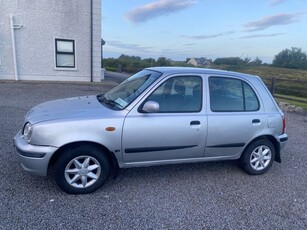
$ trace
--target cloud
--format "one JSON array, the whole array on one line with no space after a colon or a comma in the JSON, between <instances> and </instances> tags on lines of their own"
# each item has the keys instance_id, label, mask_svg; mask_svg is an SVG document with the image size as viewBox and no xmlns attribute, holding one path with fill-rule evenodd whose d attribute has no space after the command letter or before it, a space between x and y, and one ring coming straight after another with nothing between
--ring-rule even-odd
<instances>
[{"instance_id":1,"label":"cloud","mask_svg":"<svg viewBox=\"0 0 307 230\"><path fill-rule=\"evenodd\" d=\"M271 0L269 3L270 6L275 6L283 3L287 1L285 0Z\"/></svg>"},{"instance_id":2,"label":"cloud","mask_svg":"<svg viewBox=\"0 0 307 230\"><path fill-rule=\"evenodd\" d=\"M240 37L242 39L250 39L254 38L269 37L274 37L287 34L288 33L274 33L272 34L259 34L251 35Z\"/></svg>"},{"instance_id":3,"label":"cloud","mask_svg":"<svg viewBox=\"0 0 307 230\"><path fill-rule=\"evenodd\" d=\"M246 31L257 31L266 29L273 26L277 26L289 24L298 21L298 15L300 15L300 13L296 13L298 14L278 14L265 17L259 20L250 22L244 25L247 29Z\"/></svg>"},{"instance_id":4,"label":"cloud","mask_svg":"<svg viewBox=\"0 0 307 230\"><path fill-rule=\"evenodd\" d=\"M119 41L115 40L111 40L113 41L109 41L108 40L107 45L110 46L117 48L123 49L136 51L143 52L149 52L149 50L155 48L153 47L146 46L142 46L135 44L129 44L123 43Z\"/></svg>"},{"instance_id":5,"label":"cloud","mask_svg":"<svg viewBox=\"0 0 307 230\"><path fill-rule=\"evenodd\" d=\"M218 37L226 36L232 34L236 33L234 32L236 31L227 31L229 32L225 32L214 34L206 35L202 35L188 36L184 35L183 37L196 40L201 40L210 39Z\"/></svg>"},{"instance_id":6,"label":"cloud","mask_svg":"<svg viewBox=\"0 0 307 230\"><path fill-rule=\"evenodd\" d=\"M179 0L181 1L175 0L158 0L158 1L147 4L136 8L127 13L124 17L129 21L133 23L138 23L145 22L149 20L163 15L167 15L184 9L189 7L197 3L197 0Z\"/></svg>"},{"instance_id":7,"label":"cloud","mask_svg":"<svg viewBox=\"0 0 307 230\"><path fill-rule=\"evenodd\" d=\"M196 44L194 43L184 43L186 44L182 44L182 46L194 46Z\"/></svg>"}]
</instances>

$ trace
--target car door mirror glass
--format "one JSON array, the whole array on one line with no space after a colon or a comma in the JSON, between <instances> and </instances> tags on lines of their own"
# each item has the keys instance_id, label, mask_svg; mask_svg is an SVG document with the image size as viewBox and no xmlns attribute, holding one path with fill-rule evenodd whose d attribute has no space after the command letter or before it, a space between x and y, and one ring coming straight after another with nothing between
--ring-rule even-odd
<instances>
[{"instance_id":1,"label":"car door mirror glass","mask_svg":"<svg viewBox=\"0 0 307 230\"><path fill-rule=\"evenodd\" d=\"M149 113L158 113L159 111L159 107L160 109L159 103L154 101L147 101L144 105L142 109L142 112Z\"/></svg>"}]
</instances>

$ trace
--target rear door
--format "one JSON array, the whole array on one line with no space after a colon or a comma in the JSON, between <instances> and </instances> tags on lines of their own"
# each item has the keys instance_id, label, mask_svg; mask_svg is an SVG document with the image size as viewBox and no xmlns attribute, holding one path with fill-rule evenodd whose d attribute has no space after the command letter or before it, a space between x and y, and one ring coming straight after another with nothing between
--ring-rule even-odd
<instances>
[{"instance_id":1,"label":"rear door","mask_svg":"<svg viewBox=\"0 0 307 230\"><path fill-rule=\"evenodd\" d=\"M208 114L208 133L206 151L205 157L214 157L227 156L232 157L241 153L248 142L264 129L265 121L265 117L263 109L260 105L260 102L255 91L249 83L241 79L224 76L211 76L208 78L209 102L210 104Z\"/></svg>"},{"instance_id":2,"label":"rear door","mask_svg":"<svg viewBox=\"0 0 307 230\"><path fill-rule=\"evenodd\" d=\"M186 75L182 76L173 76L160 83L150 94L141 101L130 111L125 120L123 131L122 145L124 162L128 163L166 161L182 159L203 157L205 148L206 130L207 125L206 118L203 112L203 80L201 76L193 76ZM145 113L141 111L142 105L147 101L154 101L160 104L160 111L153 113Z\"/></svg>"}]
</instances>

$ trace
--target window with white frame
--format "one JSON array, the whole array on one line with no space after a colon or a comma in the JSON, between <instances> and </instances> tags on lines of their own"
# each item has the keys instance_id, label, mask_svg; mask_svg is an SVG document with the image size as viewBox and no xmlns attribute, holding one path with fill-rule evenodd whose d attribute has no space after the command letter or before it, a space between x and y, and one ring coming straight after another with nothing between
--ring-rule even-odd
<instances>
[{"instance_id":1,"label":"window with white frame","mask_svg":"<svg viewBox=\"0 0 307 230\"><path fill-rule=\"evenodd\" d=\"M75 68L75 42L74 40L64 39L55 39L55 52L56 64L56 68Z\"/></svg>"}]
</instances>

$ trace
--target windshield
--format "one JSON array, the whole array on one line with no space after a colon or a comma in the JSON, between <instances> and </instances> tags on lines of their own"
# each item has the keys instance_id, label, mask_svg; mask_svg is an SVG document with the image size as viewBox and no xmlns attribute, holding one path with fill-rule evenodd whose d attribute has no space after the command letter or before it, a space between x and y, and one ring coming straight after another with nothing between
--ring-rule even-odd
<instances>
[{"instance_id":1,"label":"windshield","mask_svg":"<svg viewBox=\"0 0 307 230\"><path fill-rule=\"evenodd\" d=\"M146 70L142 70L129 78L123 82L119 85L112 89L107 93L103 95L98 95L97 98L98 100L106 105L110 108L117 110L120 110L125 108L132 102L148 87L162 74L154 71Z\"/></svg>"}]
</instances>

